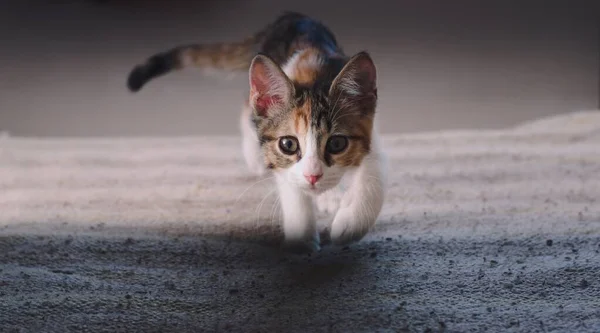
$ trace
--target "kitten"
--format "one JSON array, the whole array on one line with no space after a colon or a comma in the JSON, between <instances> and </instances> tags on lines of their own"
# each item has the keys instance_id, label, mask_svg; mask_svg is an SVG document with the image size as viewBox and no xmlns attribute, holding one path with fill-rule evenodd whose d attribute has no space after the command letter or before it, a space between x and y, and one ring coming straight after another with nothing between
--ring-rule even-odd
<instances>
[{"instance_id":1,"label":"kitten","mask_svg":"<svg viewBox=\"0 0 600 333\"><path fill-rule=\"evenodd\" d=\"M269 170L274 174L280 195L286 244L295 249L320 250L320 242L316 222L314 200L318 209L335 214L329 229L332 243L342 245L361 240L376 222L384 201L385 165L377 134L374 130L374 119L377 100L376 68L370 55L363 51L350 57L346 56L330 30L320 22L299 13L286 12L260 32L238 43L182 46L155 55L133 69L128 78L128 86L131 91L138 91L151 79L184 67L215 68L228 71L249 71L249 96L243 107L240 120L244 156L249 169L260 176Z\"/></svg>"}]
</instances>

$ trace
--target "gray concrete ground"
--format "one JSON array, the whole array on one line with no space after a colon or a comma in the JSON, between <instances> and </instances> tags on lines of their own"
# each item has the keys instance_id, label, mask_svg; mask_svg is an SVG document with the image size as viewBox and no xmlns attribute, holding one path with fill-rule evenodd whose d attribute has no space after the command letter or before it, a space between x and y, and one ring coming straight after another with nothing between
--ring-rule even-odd
<instances>
[{"instance_id":1,"label":"gray concrete ground","mask_svg":"<svg viewBox=\"0 0 600 333\"><path fill-rule=\"evenodd\" d=\"M238 152L238 137L42 140L7 137L0 139L0 332L474 332L600 332L600 139L600 111L549 118L499 131L442 132L384 136L391 166L386 201L375 228L360 242L346 248L325 246L319 254L301 256L284 253L278 247L281 236L273 183L249 175ZM320 224L326 228L332 216L320 216Z\"/></svg>"},{"instance_id":2,"label":"gray concrete ground","mask_svg":"<svg viewBox=\"0 0 600 333\"><path fill-rule=\"evenodd\" d=\"M387 235L346 248L327 248L312 257L281 253L274 244L198 238L171 238L167 240L123 238L119 240L88 236L0 238L0 332L367 332L600 332L600 237L561 237L550 239L534 237L514 239L458 239L420 240Z\"/></svg>"}]
</instances>

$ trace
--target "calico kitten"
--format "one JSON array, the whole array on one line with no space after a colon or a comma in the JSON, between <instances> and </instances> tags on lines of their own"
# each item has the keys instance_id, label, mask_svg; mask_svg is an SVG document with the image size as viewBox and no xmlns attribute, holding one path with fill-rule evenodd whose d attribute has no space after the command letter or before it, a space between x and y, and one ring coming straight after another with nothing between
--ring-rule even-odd
<instances>
[{"instance_id":1,"label":"calico kitten","mask_svg":"<svg viewBox=\"0 0 600 333\"><path fill-rule=\"evenodd\" d=\"M249 96L244 105L240 118L244 156L249 168L255 173L261 175L269 169L274 174L280 195L286 244L295 248L318 250L320 246L313 203L318 209L335 214L330 227L331 240L335 244L345 244L360 240L374 224L383 205L385 176L383 157L374 127L374 119L377 100L376 68L368 52L360 52L350 57L346 56L330 30L320 22L299 13L286 12L261 31L238 43L182 46L152 56L145 63L135 67L128 77L128 86L131 91L138 91L151 79L184 67L215 68L228 71L249 71Z\"/></svg>"}]
</instances>

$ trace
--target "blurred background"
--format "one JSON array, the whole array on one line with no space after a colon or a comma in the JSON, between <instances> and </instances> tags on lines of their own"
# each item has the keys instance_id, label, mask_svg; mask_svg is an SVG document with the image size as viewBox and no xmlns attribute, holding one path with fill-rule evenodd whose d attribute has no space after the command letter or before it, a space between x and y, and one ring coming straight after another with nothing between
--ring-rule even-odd
<instances>
[{"instance_id":1,"label":"blurred background","mask_svg":"<svg viewBox=\"0 0 600 333\"><path fill-rule=\"evenodd\" d=\"M464 128L498 128L553 114L599 108L600 84L599 5L597 0L545 1L388 0L336 1L296 0L132 1L118 0L94 1L90 0L66 1L3 0L0 5L0 129L19 136L145 136L238 134L238 113L247 90L247 75L241 74L228 79L205 75L193 70L170 74L153 81L137 94L129 94L124 83L132 67L154 53L182 43L234 41L260 29L284 10L300 11L323 21L333 30L346 52L350 54L364 49L370 51L379 69L379 121L382 132L409 132Z\"/></svg>"}]
</instances>

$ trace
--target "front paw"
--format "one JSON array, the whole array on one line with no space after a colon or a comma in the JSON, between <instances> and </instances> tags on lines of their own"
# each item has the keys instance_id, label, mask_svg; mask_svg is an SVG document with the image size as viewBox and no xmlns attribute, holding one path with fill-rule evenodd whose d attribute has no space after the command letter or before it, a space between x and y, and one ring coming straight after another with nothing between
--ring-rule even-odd
<instances>
[{"instance_id":1,"label":"front paw","mask_svg":"<svg viewBox=\"0 0 600 333\"><path fill-rule=\"evenodd\" d=\"M374 223L376 219L366 217L362 214L359 214L351 207L343 207L338 210L331 227L331 240L334 245L346 245L360 240L369 232L370 228Z\"/></svg>"},{"instance_id":2,"label":"front paw","mask_svg":"<svg viewBox=\"0 0 600 333\"><path fill-rule=\"evenodd\" d=\"M283 245L284 250L291 253L298 254L307 254L317 252L321 250L319 237L304 240L286 240Z\"/></svg>"}]
</instances>

